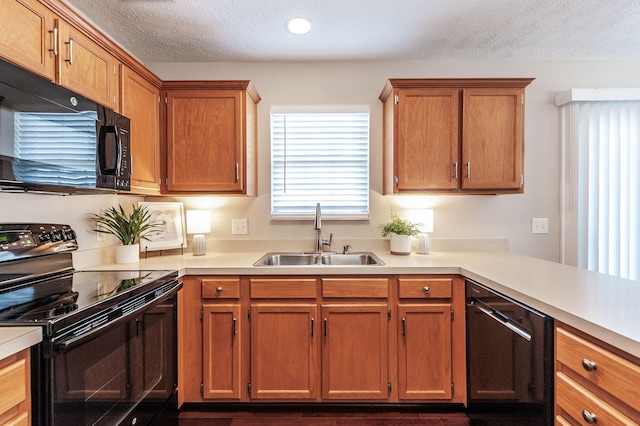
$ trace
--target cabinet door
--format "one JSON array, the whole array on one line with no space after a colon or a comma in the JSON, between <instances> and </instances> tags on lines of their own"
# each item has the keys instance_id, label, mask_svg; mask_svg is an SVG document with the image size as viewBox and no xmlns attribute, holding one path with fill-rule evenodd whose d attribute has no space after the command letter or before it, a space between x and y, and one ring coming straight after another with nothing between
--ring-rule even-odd
<instances>
[{"instance_id":1,"label":"cabinet door","mask_svg":"<svg viewBox=\"0 0 640 426\"><path fill-rule=\"evenodd\" d=\"M5 425L31 425L31 418L30 353L28 348L0 360L0 424Z\"/></svg>"},{"instance_id":2,"label":"cabinet door","mask_svg":"<svg viewBox=\"0 0 640 426\"><path fill-rule=\"evenodd\" d=\"M322 305L322 334L323 338L322 355L322 398L329 400L384 400L388 398L388 344L387 337L388 331L387 304L348 304Z\"/></svg>"},{"instance_id":3,"label":"cabinet door","mask_svg":"<svg viewBox=\"0 0 640 426\"><path fill-rule=\"evenodd\" d=\"M253 304L251 308L251 399L315 399L318 395L318 384L319 368L317 343L318 339L317 304L293 304L289 305Z\"/></svg>"},{"instance_id":4,"label":"cabinet door","mask_svg":"<svg viewBox=\"0 0 640 426\"><path fill-rule=\"evenodd\" d=\"M243 147L242 90L173 90L167 92L167 168L168 182L167 189L171 192L227 192L238 193L244 191L243 174Z\"/></svg>"},{"instance_id":5,"label":"cabinet door","mask_svg":"<svg viewBox=\"0 0 640 426\"><path fill-rule=\"evenodd\" d=\"M118 66L115 58L72 26L59 19L60 36L59 77L58 83L80 94L114 110L119 111L118 101Z\"/></svg>"},{"instance_id":6,"label":"cabinet door","mask_svg":"<svg viewBox=\"0 0 640 426\"><path fill-rule=\"evenodd\" d=\"M52 12L36 0L0 0L0 46L0 56L52 81L55 79L55 55L57 51L56 39L55 18Z\"/></svg>"},{"instance_id":7,"label":"cabinet door","mask_svg":"<svg viewBox=\"0 0 640 426\"><path fill-rule=\"evenodd\" d=\"M452 365L451 304L399 304L398 357L399 391L399 400L444 400L452 398Z\"/></svg>"},{"instance_id":8,"label":"cabinet door","mask_svg":"<svg viewBox=\"0 0 640 426\"><path fill-rule=\"evenodd\" d=\"M131 192L140 193L160 193L160 170L159 101L159 89L141 76L124 65L121 70L121 113L130 119L130 150L132 158Z\"/></svg>"},{"instance_id":9,"label":"cabinet door","mask_svg":"<svg viewBox=\"0 0 640 426\"><path fill-rule=\"evenodd\" d=\"M208 399L241 399L241 340L240 304L212 304L203 306L203 398Z\"/></svg>"},{"instance_id":10,"label":"cabinet door","mask_svg":"<svg viewBox=\"0 0 640 426\"><path fill-rule=\"evenodd\" d=\"M394 167L396 171L398 191L442 189L455 189L459 186L457 180L459 133L459 91L455 89L405 89L399 91L398 120L398 134Z\"/></svg>"},{"instance_id":11,"label":"cabinet door","mask_svg":"<svg viewBox=\"0 0 640 426\"><path fill-rule=\"evenodd\" d=\"M524 155L523 128L523 106L524 90L519 88L510 88L474 89L463 89L463 100L462 185L462 189L520 189L523 182L523 159Z\"/></svg>"}]
</instances>

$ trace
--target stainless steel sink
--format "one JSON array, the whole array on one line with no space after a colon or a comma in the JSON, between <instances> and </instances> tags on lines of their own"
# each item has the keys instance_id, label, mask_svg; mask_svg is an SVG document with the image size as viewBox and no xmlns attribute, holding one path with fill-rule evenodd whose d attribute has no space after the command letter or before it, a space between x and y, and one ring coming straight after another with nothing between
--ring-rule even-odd
<instances>
[{"instance_id":1,"label":"stainless steel sink","mask_svg":"<svg viewBox=\"0 0 640 426\"><path fill-rule=\"evenodd\" d=\"M326 254L321 256L320 259L321 264L326 265L385 265L377 256L369 252L367 253L332 254Z\"/></svg>"},{"instance_id":2,"label":"stainless steel sink","mask_svg":"<svg viewBox=\"0 0 640 426\"><path fill-rule=\"evenodd\" d=\"M384 265L384 262L378 258L375 254L368 252L343 254L333 253L295 253L271 252L266 254L253 264L255 266L306 266L310 265L337 266L363 266Z\"/></svg>"},{"instance_id":3,"label":"stainless steel sink","mask_svg":"<svg viewBox=\"0 0 640 426\"><path fill-rule=\"evenodd\" d=\"M305 265L314 265L318 263L319 254L311 253L267 253L254 264L254 266L270 266Z\"/></svg>"}]
</instances>

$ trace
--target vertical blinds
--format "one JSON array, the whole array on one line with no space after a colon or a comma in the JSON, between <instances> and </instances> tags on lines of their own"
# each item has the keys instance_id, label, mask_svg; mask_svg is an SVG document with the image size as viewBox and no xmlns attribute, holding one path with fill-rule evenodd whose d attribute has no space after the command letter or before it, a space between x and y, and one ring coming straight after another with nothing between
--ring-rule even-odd
<instances>
[{"instance_id":1,"label":"vertical blinds","mask_svg":"<svg viewBox=\"0 0 640 426\"><path fill-rule=\"evenodd\" d=\"M14 156L19 159L27 159L57 166L36 168L32 166L21 167L19 160L14 163L14 173L18 179L30 182L90 187L95 186L96 174L96 123L97 115L93 113L43 113L15 112L14 117Z\"/></svg>"},{"instance_id":2,"label":"vertical blinds","mask_svg":"<svg viewBox=\"0 0 640 426\"><path fill-rule=\"evenodd\" d=\"M271 164L271 214L273 218L295 218L312 216L315 212L316 203L321 202L323 216L348 219L369 217L369 112L341 113L272 113L271 118L272 159Z\"/></svg>"},{"instance_id":3,"label":"vertical blinds","mask_svg":"<svg viewBox=\"0 0 640 426\"><path fill-rule=\"evenodd\" d=\"M563 107L563 114L570 127L570 155L574 160L577 179L570 179L570 193L575 191L577 211L578 267L636 280L640 278L640 101L592 101L588 102L573 102Z\"/></svg>"}]
</instances>

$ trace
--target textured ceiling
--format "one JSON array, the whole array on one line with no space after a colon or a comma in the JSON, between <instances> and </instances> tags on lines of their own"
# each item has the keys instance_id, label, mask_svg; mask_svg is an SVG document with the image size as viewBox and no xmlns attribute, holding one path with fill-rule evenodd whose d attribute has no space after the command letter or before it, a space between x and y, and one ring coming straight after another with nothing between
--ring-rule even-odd
<instances>
[{"instance_id":1,"label":"textured ceiling","mask_svg":"<svg viewBox=\"0 0 640 426\"><path fill-rule=\"evenodd\" d=\"M345 60L400 60L508 58L516 59L571 58L640 58L640 0L64 0L92 21L143 62L281 61L290 60L318 61ZM292 35L285 30L285 20L295 16L304 16L312 20L312 31L305 35Z\"/></svg>"}]
</instances>

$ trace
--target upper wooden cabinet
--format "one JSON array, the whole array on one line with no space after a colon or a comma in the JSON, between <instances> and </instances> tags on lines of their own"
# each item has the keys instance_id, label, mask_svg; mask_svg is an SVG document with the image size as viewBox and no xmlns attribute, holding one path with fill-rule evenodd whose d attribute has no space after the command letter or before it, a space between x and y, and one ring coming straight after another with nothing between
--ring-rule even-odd
<instances>
[{"instance_id":1,"label":"upper wooden cabinet","mask_svg":"<svg viewBox=\"0 0 640 426\"><path fill-rule=\"evenodd\" d=\"M90 39L79 30L62 20L58 20L60 44L60 52L58 56L58 76L57 80L59 84L91 99L114 110L119 111L118 95L119 91L119 63L109 52Z\"/></svg>"},{"instance_id":2,"label":"upper wooden cabinet","mask_svg":"<svg viewBox=\"0 0 640 426\"><path fill-rule=\"evenodd\" d=\"M52 81L55 80L57 41L56 16L47 8L35 0L0 0L0 47L0 54L3 58L44 77Z\"/></svg>"},{"instance_id":3,"label":"upper wooden cabinet","mask_svg":"<svg viewBox=\"0 0 640 426\"><path fill-rule=\"evenodd\" d=\"M422 192L505 193L523 192L524 134L524 88L534 79L390 79L379 96L383 104L383 194Z\"/></svg>"},{"instance_id":4,"label":"upper wooden cabinet","mask_svg":"<svg viewBox=\"0 0 640 426\"><path fill-rule=\"evenodd\" d=\"M121 113L130 119L130 150L132 158L131 192L149 194L160 194L160 124L159 89L140 74L125 66L121 66Z\"/></svg>"},{"instance_id":5,"label":"upper wooden cabinet","mask_svg":"<svg viewBox=\"0 0 640 426\"><path fill-rule=\"evenodd\" d=\"M257 103L261 100L250 81L172 81L163 83L164 94L166 98L166 193L219 193L257 195Z\"/></svg>"}]
</instances>

